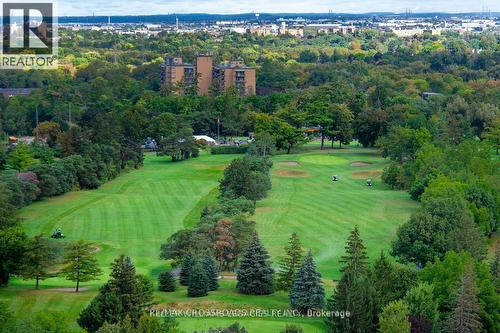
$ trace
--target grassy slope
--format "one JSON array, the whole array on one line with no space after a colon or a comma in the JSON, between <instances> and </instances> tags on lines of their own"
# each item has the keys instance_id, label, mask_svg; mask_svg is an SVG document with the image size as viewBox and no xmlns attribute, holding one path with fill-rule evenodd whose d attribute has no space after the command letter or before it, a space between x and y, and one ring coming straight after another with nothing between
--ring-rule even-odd
<instances>
[{"instance_id":1,"label":"grassy slope","mask_svg":"<svg viewBox=\"0 0 500 333\"><path fill-rule=\"evenodd\" d=\"M298 233L304 245L312 250L321 273L327 278L339 278L339 259L344 253L345 241L354 225L358 225L363 239L371 257L375 257L383 250L387 250L399 224L405 221L416 206L404 192L392 191L380 182L380 172L386 164L373 150L355 149L333 150L329 149L322 152L315 151L298 155L281 155L274 158L273 179L273 188L268 198L259 202L256 216L259 232L265 244L273 255L282 255L282 248L292 230ZM371 189L366 186L366 178L372 178L374 185ZM367 166L351 166L351 162L368 162ZM340 180L334 184L331 180L332 175L337 175Z\"/></svg>"},{"instance_id":2,"label":"grassy slope","mask_svg":"<svg viewBox=\"0 0 500 333\"><path fill-rule=\"evenodd\" d=\"M45 309L66 311L72 319L95 294L98 287L107 277L109 263L120 253L131 255L139 272L155 278L160 270L166 269L166 263L158 259L159 246L172 232L195 224L203 206L217 197L216 188L224 166L236 156L220 156L202 155L199 159L173 164L154 156L148 156L142 169L128 173L97 190L77 192L36 203L22 210L25 228L30 235L41 233L48 235L59 225L68 237L65 241L84 239L95 242L101 248L98 258L106 273L101 280L83 284L89 289L79 294L65 291L55 291L50 288L72 287L72 283L59 278L42 281L42 291L32 291L33 282L13 279L10 288L0 290L0 299L9 299L15 312L21 316ZM371 256L376 256L380 250L388 247L398 224L404 222L415 206L405 193L390 191L378 182L375 173L383 167L383 161L370 150L359 149L345 150L310 151L299 155L276 155L273 171L273 188L268 198L258 203L256 219L261 237L274 259L282 255L282 248L291 232L297 231L306 247L312 249L324 278L338 278L338 257L343 254L344 241L354 224L358 224ZM241 296L234 291L234 281L222 281L222 289L203 299L187 299L184 288L172 294L155 293L158 302L174 305L179 308L199 307L206 308L287 308L287 294L281 293L265 297ZM229 324L237 320L252 332L263 329L276 333L289 319L218 319L213 318L208 320L194 319L181 319L181 327L189 331ZM294 319L308 332L318 332L322 330L321 320ZM376 171L369 175L375 179L375 187L370 189L365 186L366 171ZM374 163L364 167L351 167L351 161L364 161ZM332 174L337 174L342 180L334 185L330 180ZM283 161L298 161L297 165L282 164ZM329 295L333 286L326 281Z\"/></svg>"}]
</instances>

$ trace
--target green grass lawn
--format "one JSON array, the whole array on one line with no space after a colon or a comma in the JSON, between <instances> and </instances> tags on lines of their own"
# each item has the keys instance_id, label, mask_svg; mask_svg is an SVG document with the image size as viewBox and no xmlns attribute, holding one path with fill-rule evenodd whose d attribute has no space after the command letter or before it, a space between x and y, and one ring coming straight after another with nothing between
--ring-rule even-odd
<instances>
[{"instance_id":1,"label":"green grass lawn","mask_svg":"<svg viewBox=\"0 0 500 333\"><path fill-rule=\"evenodd\" d=\"M292 232L297 232L306 248L311 249L318 266L324 278L339 279L339 259L344 253L345 241L355 225L359 226L361 235L371 258L378 256L382 250L388 250L397 230L397 226L406 221L416 207L416 203L410 200L407 193L393 190L382 184L380 179L381 171L387 162L381 158L374 150L352 148L339 150L326 149L322 151L317 150L295 155L280 155L275 157L272 178L273 187L267 198L259 202L255 219L258 223L259 233L265 245L274 257L283 255L283 246ZM366 184L366 178L372 178L374 186L369 188ZM337 175L340 181L332 182L332 175Z\"/></svg>"},{"instance_id":2,"label":"green grass lawn","mask_svg":"<svg viewBox=\"0 0 500 333\"><path fill-rule=\"evenodd\" d=\"M170 163L164 158L148 155L142 169L127 173L96 190L75 192L35 203L21 210L24 228L29 235L43 234L49 236L56 227L61 227L67 238L59 242L83 239L96 243L99 247L98 258L105 272L101 280L82 284L85 290L77 294L65 288L72 288L74 283L58 278L49 279L41 282L42 290L33 290L34 282L13 278L9 287L0 290L0 299L6 299L19 317L47 309L63 311L73 320L95 294L98 288L107 278L109 263L122 252L132 257L139 273L145 274L155 279L160 271L168 268L167 263L159 259L160 244L175 231L195 225L205 204L216 200L218 182L225 167L236 155L201 155L198 159L177 163ZM359 225L362 236L372 259L383 249L388 249L398 225L405 221L416 206L404 192L391 191L380 183L379 174L385 163L373 150L357 148L320 151L313 143L302 149L300 154L275 156L272 177L273 188L266 199L259 202L255 218L260 235L275 262L283 253L283 248L291 232L297 231L305 247L312 250L330 295L333 287L331 280L339 277L339 258L343 253L344 241L355 224ZM288 305L287 294L279 293L269 296L243 296L235 292L235 281L227 280L221 282L221 289L201 299L188 298L183 288L173 293L154 293L158 304L181 308L221 308L225 309L262 308L286 309ZM180 325L187 332L232 324L237 320L251 332L278 332L288 322L298 323L306 332L321 332L323 328L322 320L275 318L211 318L207 319L181 318ZM367 177L374 179L374 188L368 188L365 183ZM330 179L333 174L339 175L340 181L334 184ZM364 166L352 166L351 162L364 162Z\"/></svg>"}]
</instances>

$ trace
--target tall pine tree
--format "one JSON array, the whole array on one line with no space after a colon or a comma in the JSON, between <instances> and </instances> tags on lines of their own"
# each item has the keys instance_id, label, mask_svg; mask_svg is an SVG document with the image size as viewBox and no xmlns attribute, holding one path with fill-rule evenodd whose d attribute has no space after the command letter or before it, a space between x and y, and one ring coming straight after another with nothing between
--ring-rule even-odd
<instances>
[{"instance_id":1,"label":"tall pine tree","mask_svg":"<svg viewBox=\"0 0 500 333\"><path fill-rule=\"evenodd\" d=\"M110 324L116 323L123 319L122 312L121 301L120 297L116 292L109 281L99 289L99 292L86 308L82 310L77 320L78 325L83 328L88 332L96 332L106 322Z\"/></svg>"},{"instance_id":2,"label":"tall pine tree","mask_svg":"<svg viewBox=\"0 0 500 333\"><path fill-rule=\"evenodd\" d=\"M191 268L190 272L188 290L187 288L187 293L189 297L202 297L207 295L209 288L209 284L207 276L205 271L201 263L197 259Z\"/></svg>"},{"instance_id":3,"label":"tall pine tree","mask_svg":"<svg viewBox=\"0 0 500 333\"><path fill-rule=\"evenodd\" d=\"M218 272L217 263L213 257L209 255L206 255L203 259L202 265L208 280L208 290L211 291L217 290L219 287L218 280L219 276Z\"/></svg>"},{"instance_id":4,"label":"tall pine tree","mask_svg":"<svg viewBox=\"0 0 500 333\"><path fill-rule=\"evenodd\" d=\"M95 332L105 322L112 324L122 320L127 316L130 318L133 325L137 325L140 317L152 300L152 283L144 276L136 274L135 268L130 257L122 255L112 263L111 268L110 279L100 290L98 294L85 309L81 313L77 321L81 327L86 329L90 332Z\"/></svg>"},{"instance_id":5,"label":"tall pine tree","mask_svg":"<svg viewBox=\"0 0 500 333\"><path fill-rule=\"evenodd\" d=\"M290 302L292 309L300 311L301 313L305 313L309 310L319 310L323 308L325 295L321 280L321 275L317 270L310 250L306 257L295 275L293 285L290 294Z\"/></svg>"},{"instance_id":6,"label":"tall pine tree","mask_svg":"<svg viewBox=\"0 0 500 333\"><path fill-rule=\"evenodd\" d=\"M131 259L129 256L121 255L114 262L111 267L111 278L110 283L120 297L123 316L123 319L128 313L133 323L137 323L144 308L150 300L151 294L147 295L143 295L143 288L141 279L136 273L136 271Z\"/></svg>"},{"instance_id":7,"label":"tall pine tree","mask_svg":"<svg viewBox=\"0 0 500 333\"><path fill-rule=\"evenodd\" d=\"M279 269L277 273L276 284L276 289L279 290L290 291L292 287L295 275L301 264L303 253L300 241L296 233L292 233L288 243L285 247L285 251L286 255L282 260L279 265Z\"/></svg>"},{"instance_id":8,"label":"tall pine tree","mask_svg":"<svg viewBox=\"0 0 500 333\"><path fill-rule=\"evenodd\" d=\"M375 262L369 276L370 285L373 289L373 295L374 317L377 320L382 308L392 301L395 301L404 297L409 288L414 284L416 277L412 269L403 265L392 263L382 251L379 258Z\"/></svg>"},{"instance_id":9,"label":"tall pine tree","mask_svg":"<svg viewBox=\"0 0 500 333\"><path fill-rule=\"evenodd\" d=\"M269 256L267 251L260 243L257 233L255 232L245 252L237 273L237 288L240 293L258 295L267 295L273 293L274 289L274 272L269 261Z\"/></svg>"},{"instance_id":10,"label":"tall pine tree","mask_svg":"<svg viewBox=\"0 0 500 333\"><path fill-rule=\"evenodd\" d=\"M193 255L191 253L187 253L182 259L181 268L179 279L179 283L184 286L188 286L189 284L189 278L191 270L195 260Z\"/></svg>"},{"instance_id":11,"label":"tall pine tree","mask_svg":"<svg viewBox=\"0 0 500 333\"><path fill-rule=\"evenodd\" d=\"M470 263L460 278L460 285L455 298L455 303L447 322L448 333L473 333L480 332L481 328L481 324L479 315L481 308L477 298L477 294L475 278L475 274Z\"/></svg>"},{"instance_id":12,"label":"tall pine tree","mask_svg":"<svg viewBox=\"0 0 500 333\"><path fill-rule=\"evenodd\" d=\"M368 272L368 259L365 246L364 247L357 225L348 238L345 249L346 253L341 259L343 266L341 270L343 274L337 286L332 298L328 301L328 309L332 311L342 310L351 312L349 318L332 317L328 318L326 322L329 332L347 333L354 332L352 333L371 332L373 329L373 315L372 292L367 278Z\"/></svg>"}]
</instances>

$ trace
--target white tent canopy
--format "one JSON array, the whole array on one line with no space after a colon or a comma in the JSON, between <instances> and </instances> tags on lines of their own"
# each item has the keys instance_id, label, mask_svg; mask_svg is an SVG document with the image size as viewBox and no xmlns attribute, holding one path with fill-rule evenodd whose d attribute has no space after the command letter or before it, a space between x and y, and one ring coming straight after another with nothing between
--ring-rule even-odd
<instances>
[{"instance_id":1,"label":"white tent canopy","mask_svg":"<svg viewBox=\"0 0 500 333\"><path fill-rule=\"evenodd\" d=\"M215 145L216 143L215 139L212 138L208 136L204 135L194 135L195 140L197 141L204 140L207 144L211 145Z\"/></svg>"}]
</instances>

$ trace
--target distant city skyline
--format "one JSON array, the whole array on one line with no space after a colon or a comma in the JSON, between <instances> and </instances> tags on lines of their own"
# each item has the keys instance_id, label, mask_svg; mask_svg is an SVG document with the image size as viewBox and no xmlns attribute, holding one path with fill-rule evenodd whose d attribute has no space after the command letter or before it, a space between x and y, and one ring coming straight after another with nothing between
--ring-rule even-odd
<instances>
[{"instance_id":1,"label":"distant city skyline","mask_svg":"<svg viewBox=\"0 0 500 333\"><path fill-rule=\"evenodd\" d=\"M495 12L500 12L500 1L487 0L477 1L461 0L447 1L425 0L382 0L378 1L370 0L347 1L343 0L334 1L322 0L313 0L309 1L299 0L237 0L161 0L133 1L117 0L89 0L85 1L75 0L57 0L59 16L90 16L94 14L98 16L113 15L152 15L178 13L193 13L230 14L256 12L269 13L327 13L330 9L335 13L353 13L386 12L403 13L408 9L415 13L430 12L445 12L450 13L473 12L481 12L486 9Z\"/></svg>"}]
</instances>

